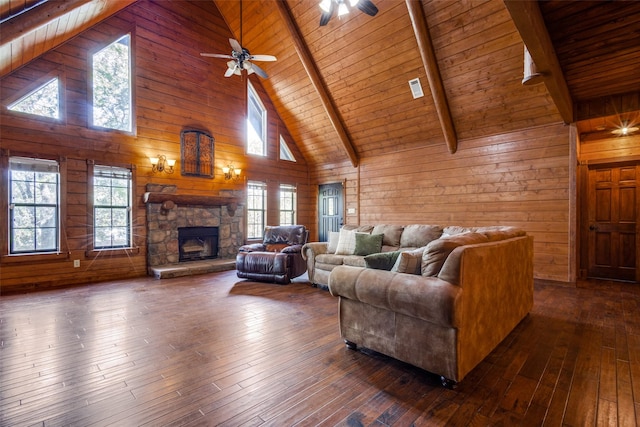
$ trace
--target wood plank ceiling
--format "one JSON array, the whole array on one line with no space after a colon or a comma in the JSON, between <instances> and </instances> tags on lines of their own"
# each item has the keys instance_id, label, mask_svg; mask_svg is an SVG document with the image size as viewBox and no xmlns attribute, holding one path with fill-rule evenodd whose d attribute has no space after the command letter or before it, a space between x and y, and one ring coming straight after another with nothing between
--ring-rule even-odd
<instances>
[{"instance_id":1,"label":"wood plank ceiling","mask_svg":"<svg viewBox=\"0 0 640 427\"><path fill-rule=\"evenodd\" d=\"M597 119L607 123L616 121L603 118L614 113L640 110L640 2L570 1L519 2L488 0L439 1L419 0L373 0L380 12L373 18L356 10L341 18L333 17L326 26L319 27L320 11L317 0L284 0L278 5L272 0L244 0L241 31L239 1L214 0L234 36L253 53L277 55L279 61L262 66L270 76L263 85L308 162L320 167L350 161L354 166L364 157L433 144L445 144L446 126L438 112L410 14L417 2L424 12L424 19L441 79L445 104L449 110L452 136L460 140L562 121L577 111L576 119ZM75 0L64 2L27 0L2 2L0 75L4 75L97 22L116 12L136 0ZM522 86L523 44L542 29L554 47L540 52L536 61L559 63L560 71L543 70L546 84ZM537 28L518 16L518 12L528 13L528 8L542 15L543 27ZM295 42L296 31L317 73L314 80ZM426 96L414 100L407 81L419 77ZM230 53L229 45L200 46L203 52ZM211 59L211 66L219 69L220 80L224 79L225 61ZM549 83L565 84L569 94L558 95ZM557 103L562 95L571 107L564 108ZM283 9L292 19L293 33Z\"/></svg>"}]
</instances>

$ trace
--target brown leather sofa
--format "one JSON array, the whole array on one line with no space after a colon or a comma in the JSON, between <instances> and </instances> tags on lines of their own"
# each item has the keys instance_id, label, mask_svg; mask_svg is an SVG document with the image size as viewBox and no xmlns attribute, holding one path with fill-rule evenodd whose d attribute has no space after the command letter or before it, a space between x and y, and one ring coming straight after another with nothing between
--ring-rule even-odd
<instances>
[{"instance_id":1,"label":"brown leather sofa","mask_svg":"<svg viewBox=\"0 0 640 427\"><path fill-rule=\"evenodd\" d=\"M533 305L533 237L521 233L505 232L501 230L489 230L484 233L471 233L458 236L449 236L429 243L420 255L422 263L414 274L344 265L336 266L330 271L329 286L330 293L339 298L339 326L341 334L349 348L365 347L440 375L444 385L450 385L461 380L505 338L529 312ZM432 255L440 257L439 265L434 266L429 260Z\"/></svg>"},{"instance_id":2,"label":"brown leather sofa","mask_svg":"<svg viewBox=\"0 0 640 427\"><path fill-rule=\"evenodd\" d=\"M308 231L304 225L293 225L291 226L267 226L264 231L263 242L241 246L236 257L236 269L238 277L247 279L285 284L290 283L291 279L298 277L306 272L307 266L301 254L302 247L308 240Z\"/></svg>"}]
</instances>

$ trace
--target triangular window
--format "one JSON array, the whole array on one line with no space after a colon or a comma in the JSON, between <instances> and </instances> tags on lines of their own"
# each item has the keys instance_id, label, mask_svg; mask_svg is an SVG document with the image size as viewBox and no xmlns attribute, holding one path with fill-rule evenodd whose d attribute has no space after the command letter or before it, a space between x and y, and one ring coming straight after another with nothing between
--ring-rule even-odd
<instances>
[{"instance_id":1,"label":"triangular window","mask_svg":"<svg viewBox=\"0 0 640 427\"><path fill-rule=\"evenodd\" d=\"M289 161L296 162L296 160L288 146L288 145L281 134L280 137L280 152L279 156L281 160L285 160Z\"/></svg>"},{"instance_id":2,"label":"triangular window","mask_svg":"<svg viewBox=\"0 0 640 427\"><path fill-rule=\"evenodd\" d=\"M8 106L8 110L58 119L60 114L59 101L59 81L57 77L48 81L44 84Z\"/></svg>"}]
</instances>

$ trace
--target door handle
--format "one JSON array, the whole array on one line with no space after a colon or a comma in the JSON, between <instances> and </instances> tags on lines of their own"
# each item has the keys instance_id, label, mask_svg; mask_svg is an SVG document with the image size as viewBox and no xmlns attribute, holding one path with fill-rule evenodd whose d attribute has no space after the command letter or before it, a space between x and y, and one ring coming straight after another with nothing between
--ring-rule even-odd
<instances>
[{"instance_id":1,"label":"door handle","mask_svg":"<svg viewBox=\"0 0 640 427\"><path fill-rule=\"evenodd\" d=\"M597 231L598 229L599 228L595 225L593 224L589 226L589 230L593 231Z\"/></svg>"}]
</instances>

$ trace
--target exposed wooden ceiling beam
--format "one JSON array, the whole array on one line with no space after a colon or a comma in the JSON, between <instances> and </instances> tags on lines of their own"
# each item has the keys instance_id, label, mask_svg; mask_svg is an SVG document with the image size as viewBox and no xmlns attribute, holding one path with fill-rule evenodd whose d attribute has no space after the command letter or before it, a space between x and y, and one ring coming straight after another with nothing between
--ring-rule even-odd
<instances>
[{"instance_id":1,"label":"exposed wooden ceiling beam","mask_svg":"<svg viewBox=\"0 0 640 427\"><path fill-rule=\"evenodd\" d=\"M565 123L574 123L574 113L573 102L569 90L538 4L536 0L503 0L519 33L531 56L538 72L543 74L543 81L559 112Z\"/></svg>"},{"instance_id":2,"label":"exposed wooden ceiling beam","mask_svg":"<svg viewBox=\"0 0 640 427\"><path fill-rule=\"evenodd\" d=\"M417 0L406 0L407 7L420 52L437 113L447 146L451 154L455 153L457 149L457 138L446 95L434 51L421 1Z\"/></svg>"},{"instance_id":3,"label":"exposed wooden ceiling beam","mask_svg":"<svg viewBox=\"0 0 640 427\"><path fill-rule=\"evenodd\" d=\"M303 65L307 74L320 98L322 104L334 128L337 133L345 151L354 167L358 167L359 161L358 156L339 116L336 109L320 76L320 74L309 50L296 24L285 0L276 0L275 2L285 25L289 31L290 35L293 40L296 51Z\"/></svg>"},{"instance_id":4,"label":"exposed wooden ceiling beam","mask_svg":"<svg viewBox=\"0 0 640 427\"><path fill-rule=\"evenodd\" d=\"M42 2L31 8L19 14L4 21L0 26L0 44L4 44L9 43L37 29L62 16L72 10L85 4L92 0L66 0L64 1L48 1Z\"/></svg>"}]
</instances>

